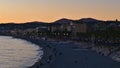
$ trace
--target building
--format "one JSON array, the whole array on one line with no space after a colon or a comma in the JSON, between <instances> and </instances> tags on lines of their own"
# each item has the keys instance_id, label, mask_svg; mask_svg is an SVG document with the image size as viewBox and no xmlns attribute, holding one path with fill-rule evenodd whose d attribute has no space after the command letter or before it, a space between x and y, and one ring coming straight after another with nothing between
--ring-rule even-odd
<instances>
[{"instance_id":1,"label":"building","mask_svg":"<svg viewBox=\"0 0 120 68\"><path fill-rule=\"evenodd\" d=\"M72 27L72 31L75 33L86 33L87 31L87 25L84 23L73 23Z\"/></svg>"},{"instance_id":2,"label":"building","mask_svg":"<svg viewBox=\"0 0 120 68\"><path fill-rule=\"evenodd\" d=\"M54 23L56 24L53 23L52 27L51 25L51 31L53 32L57 30L62 31L69 31L74 33L78 33L78 32L82 33L86 33L87 31L87 25L86 24L81 22L74 21L66 24L58 24Z\"/></svg>"}]
</instances>

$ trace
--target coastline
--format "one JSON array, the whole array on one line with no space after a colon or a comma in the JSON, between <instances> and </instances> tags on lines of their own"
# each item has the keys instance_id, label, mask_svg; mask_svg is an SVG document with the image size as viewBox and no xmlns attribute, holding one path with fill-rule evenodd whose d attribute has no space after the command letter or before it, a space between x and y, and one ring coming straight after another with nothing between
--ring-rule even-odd
<instances>
[{"instance_id":1,"label":"coastline","mask_svg":"<svg viewBox=\"0 0 120 68\"><path fill-rule=\"evenodd\" d=\"M52 63L56 58L55 57L57 56L59 52L57 51L56 47L52 46L57 44L52 43L52 41L44 40L40 38L32 38L23 36L19 36L7 35L0 35L1 36L10 36L10 37L24 40L34 44L40 47L41 49L42 47L43 53L43 54L40 60L39 58L38 61L37 61L32 65L26 68L49 68L50 63Z\"/></svg>"},{"instance_id":2,"label":"coastline","mask_svg":"<svg viewBox=\"0 0 120 68\"><path fill-rule=\"evenodd\" d=\"M54 61L55 58L55 53L53 53L53 50L56 49L55 47L52 46L50 46L53 45L51 43L45 40L42 40L42 39L36 39L36 38L28 38L28 37L12 36L14 38L22 39L37 45L37 46L41 47L43 51L43 54L41 59L38 59L38 61L34 63L34 65L30 66L28 68L46 68L51 62ZM51 45L50 44L51 44ZM54 44L53 44L54 45Z\"/></svg>"},{"instance_id":3,"label":"coastline","mask_svg":"<svg viewBox=\"0 0 120 68\"><path fill-rule=\"evenodd\" d=\"M38 57L42 57L37 59L39 60L35 60L37 61L33 63L34 64L27 67L28 68L37 68L38 64L39 63L43 61L44 58L45 60L44 55L45 57L47 52L44 45L43 47L41 44L42 43L44 44L45 42L40 42L36 40L38 39L34 39L26 37L14 36L6 36L6 37L10 37L14 39L15 38L16 39L20 39L24 41L31 42L29 43L34 44L39 47L41 48L37 51L42 50L43 51L43 55L39 55L38 53ZM4 35L0 35L1 36L3 36L4 38ZM42 41L41 39L40 41ZM37 42L36 43L36 41L37 41ZM49 51L48 50L48 52L49 52Z\"/></svg>"},{"instance_id":4,"label":"coastline","mask_svg":"<svg viewBox=\"0 0 120 68\"><path fill-rule=\"evenodd\" d=\"M60 67L56 67L56 66L59 65L58 63L61 63L61 65L63 65L63 67L61 67L61 68L66 68L66 67L64 67L64 60L62 60L61 61L59 60L60 52L62 51L63 55L62 56L64 56L64 57L60 57L60 59L65 59L66 60L67 58L65 57L72 58L72 59L69 60L70 62L74 62L74 63L72 63L73 64L77 65L78 64L78 66L81 64L78 64L79 63L79 58L80 60L86 60L86 59L85 59L82 56L86 57L86 56L84 56L86 52L89 50L90 52L88 54L90 53L89 57L91 55L91 53L96 55L95 56L97 55L97 57L102 57L100 58L101 60L99 60L102 63L104 61L103 59L107 59L107 61L105 61L106 62L106 64L109 64L109 62L114 64L117 65L117 62L116 62L105 56L103 56L95 52L94 50L91 50L91 43L82 43L82 42L79 42L78 43L73 41L66 41L66 42L62 41L59 40L59 41L57 41L53 39L53 40L43 40L39 38L38 40L37 38L30 38L30 37L12 36L14 38L22 39L37 45L37 46L40 46L42 49L43 50L43 55L42 58L37 61L36 63L34 63L35 64L27 68L51 68L52 65L52 68L60 68ZM84 53L84 55L81 55L80 54L78 55L79 57L78 58L75 58L76 55L74 56L74 54L76 54L77 52L80 52L82 54L81 52L83 52ZM70 51L70 53L72 53L73 56L72 57L68 57L68 55L67 56L64 56L64 55L69 54L69 53L63 53L68 51ZM61 45L64 45L64 46L62 46L62 49L59 49L59 47L61 48ZM90 57L90 60L87 60L89 62L90 62L92 57ZM74 65L69 68L75 68L73 67ZM67 50L64 50L64 49L66 49L67 46ZM71 64L71 63L68 63L68 65ZM57 62L56 62L56 59L57 59ZM81 63L86 61L83 61ZM95 63L95 62L97 63L96 61L95 62L92 62ZM89 63L89 64L92 64L92 63ZM118 67L120 67L118 64ZM57 48L56 45L58 46ZM63 48L63 47L65 47L65 48ZM96 57L94 57L95 59ZM81 58L83 58L83 59L81 59ZM96 60L98 60L97 58ZM111 66L110 68L112 68ZM63 52L62 49L63 49ZM71 50L68 50L71 49ZM54 64L57 64L57 65ZM79 68L79 67L76 67ZM67 45L65 46L65 45ZM85 53L84 52L85 51ZM89 58L87 57L87 58ZM102 58L104 58L102 59ZM53 64L51 65L51 64ZM62 44L61 44L62 43ZM55 45L55 46L54 45ZM68 46L69 46L69 47ZM75 52L74 51L75 51ZM74 52L74 53L73 53ZM57 56L56 56L57 55ZM81 57L81 58L80 57ZM73 59L74 58L74 59ZM108 60L109 59L109 60ZM102 60L103 60L103 61ZM54 62L53 61L54 61ZM52 63L53 62L53 63ZM84 66L84 65L83 66ZM116 68L117 68L117 67Z\"/></svg>"}]
</instances>

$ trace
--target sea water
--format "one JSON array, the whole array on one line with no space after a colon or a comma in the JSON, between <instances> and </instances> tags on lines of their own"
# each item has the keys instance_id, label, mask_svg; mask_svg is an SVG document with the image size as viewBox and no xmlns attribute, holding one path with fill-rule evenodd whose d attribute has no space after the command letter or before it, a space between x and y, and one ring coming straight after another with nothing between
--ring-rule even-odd
<instances>
[{"instance_id":1,"label":"sea water","mask_svg":"<svg viewBox=\"0 0 120 68\"><path fill-rule=\"evenodd\" d=\"M41 48L36 45L24 40L20 39L13 38L8 36L0 36L0 68L26 68L33 65L34 63L38 61L38 59L41 59L40 55L41 57L43 54L42 48Z\"/></svg>"}]
</instances>

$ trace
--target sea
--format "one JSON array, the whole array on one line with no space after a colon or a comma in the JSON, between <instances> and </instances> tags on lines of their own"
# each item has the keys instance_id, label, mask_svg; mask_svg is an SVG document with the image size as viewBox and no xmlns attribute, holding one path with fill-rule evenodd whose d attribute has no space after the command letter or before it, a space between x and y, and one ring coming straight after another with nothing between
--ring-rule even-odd
<instances>
[{"instance_id":1,"label":"sea","mask_svg":"<svg viewBox=\"0 0 120 68\"><path fill-rule=\"evenodd\" d=\"M36 62L42 58L43 52L42 48L41 48L38 46L32 43L25 40L15 38L8 36L0 36L0 68L26 68L31 66L36 63Z\"/></svg>"}]
</instances>

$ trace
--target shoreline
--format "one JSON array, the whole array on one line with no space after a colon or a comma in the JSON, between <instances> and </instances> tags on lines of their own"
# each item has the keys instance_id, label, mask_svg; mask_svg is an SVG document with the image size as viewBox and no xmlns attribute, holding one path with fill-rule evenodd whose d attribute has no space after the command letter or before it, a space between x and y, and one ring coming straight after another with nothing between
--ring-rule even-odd
<instances>
[{"instance_id":1,"label":"shoreline","mask_svg":"<svg viewBox=\"0 0 120 68\"><path fill-rule=\"evenodd\" d=\"M21 39L29 42L36 45L36 46L40 47L43 52L43 55L41 56L37 56L42 58L40 60L40 58L32 65L26 68L39 68L40 67L41 68L41 66L44 66L45 65L47 60L48 60L48 56L51 54L49 50L52 50L47 47L48 43L47 41L41 39L31 38L27 37L15 36L10 36L10 37L18 39ZM4 35L0 35L1 36L6 36ZM39 54L38 53L38 55L39 55Z\"/></svg>"},{"instance_id":2,"label":"shoreline","mask_svg":"<svg viewBox=\"0 0 120 68\"><path fill-rule=\"evenodd\" d=\"M38 57L42 57L37 59L39 60L36 60L35 64L34 62L33 65L28 66L27 68L38 68L39 65L40 67L40 63L45 61L46 57L46 56L48 53L45 48L46 46L47 42L46 41L42 42L41 41L43 40L39 39L37 39L33 38L35 39L27 37L13 36L7 36L12 38L24 40L33 44L34 44L40 48L41 48L42 52L43 50L43 55L40 56L38 53ZM5 35L0 35L0 36L4 36ZM46 43L45 45L42 44ZM39 42L39 40L40 40L40 41Z\"/></svg>"},{"instance_id":3,"label":"shoreline","mask_svg":"<svg viewBox=\"0 0 120 68\"><path fill-rule=\"evenodd\" d=\"M76 47L77 47L79 51L79 48L88 49L92 51L94 51L94 50L91 49L91 43L87 43L83 42L85 43L79 42L78 43L73 41L68 41L64 42L60 41L59 39L59 41L53 40L42 40L40 37L39 39L37 38L23 37L19 36L11 36L11 37L25 40L32 43L37 45L38 46L42 48L43 52L42 58L40 59L38 59L38 61L34 63L34 65L27 67L30 68L49 68L50 64L56 59L56 55L54 55L57 54L58 56L59 52L57 52L55 53L56 49L57 48L58 49L60 49L56 47L53 45L58 45L56 44L60 45L62 45L60 43L65 44L66 43L72 45L70 44L74 45L78 45L76 46L71 46L77 50ZM100 54L95 51L95 52L96 53L100 55ZM106 57L107 58L110 56ZM74 61L77 62L79 61ZM56 42L60 42L58 43Z\"/></svg>"},{"instance_id":4,"label":"shoreline","mask_svg":"<svg viewBox=\"0 0 120 68\"><path fill-rule=\"evenodd\" d=\"M47 68L45 67L48 66L53 60L54 62L55 57L55 53L53 53L53 49L54 51L55 47L51 46L52 44L50 46L50 42L49 42L45 40L33 38L24 37L16 36L11 36L14 38L22 39L32 43L42 48L43 52L43 54L40 60L39 58L38 61L36 61L33 65L28 67L29 68L45 68L43 67ZM54 44L53 43L53 45L54 45ZM39 55L39 57L40 57L40 56Z\"/></svg>"}]
</instances>

